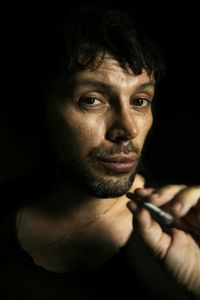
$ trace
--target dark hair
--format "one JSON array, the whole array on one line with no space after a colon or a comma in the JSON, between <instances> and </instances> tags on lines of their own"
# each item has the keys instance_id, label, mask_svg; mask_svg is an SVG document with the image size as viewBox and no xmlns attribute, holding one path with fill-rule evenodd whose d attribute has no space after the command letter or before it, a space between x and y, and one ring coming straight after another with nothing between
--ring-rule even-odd
<instances>
[{"instance_id":1,"label":"dark hair","mask_svg":"<svg viewBox=\"0 0 200 300\"><path fill-rule=\"evenodd\" d=\"M59 26L55 26L55 21L51 29L42 31L41 39L38 50L39 62L38 69L41 69L41 79L49 81L62 72L66 77L81 69L98 67L98 65L94 64L96 56L99 54L102 60L106 52L113 56L124 68L127 63L136 75L140 75L144 68L150 76L152 73L157 82L160 78L164 70L164 66L162 57L156 46L142 33L137 30L133 22L133 18L124 10L119 9L92 7L91 6L83 7L79 6L64 17L58 20Z\"/></svg>"},{"instance_id":2,"label":"dark hair","mask_svg":"<svg viewBox=\"0 0 200 300\"><path fill-rule=\"evenodd\" d=\"M27 143L27 153L30 151L36 159L37 167L40 163L37 158L42 160L47 157L46 152L45 128L44 103L44 86L51 87L51 81L62 74L68 79L76 70L81 70L85 68L98 67L94 64L96 56L100 53L102 60L104 54L108 53L114 57L124 67L128 64L136 75L141 73L143 68L158 81L162 75L163 69L163 59L156 47L149 41L147 37L138 30L133 22L134 16L127 14L125 10L92 6L85 7L80 6L69 13L55 16L47 16L43 15L41 20L35 17L23 23L21 28L16 26L12 29L15 36L12 34L8 36L8 40L11 46L7 55L14 54L8 65L9 79L8 100L5 104L8 106L9 116L8 121L15 126L17 131L17 126L21 127L24 146ZM12 80L16 81L16 85L10 89ZM44 156L40 153L44 150ZM11 110L10 107L15 108Z\"/></svg>"},{"instance_id":3,"label":"dark hair","mask_svg":"<svg viewBox=\"0 0 200 300\"><path fill-rule=\"evenodd\" d=\"M135 75L139 75L144 68L150 76L152 74L157 82L163 74L164 66L162 57L156 46L142 33L137 29L133 22L133 17L124 10L118 9L93 7L89 6L85 7L80 6L67 14L42 20L42 24L32 24L37 27L32 29L31 35L26 37L25 44L25 48L22 54L22 60L24 63L24 83L23 83L25 110L24 121L33 136L44 136L43 132L44 128L44 97L51 87L52 81L60 76L64 76L66 80L70 79L72 74L79 70L97 67L95 57L100 54L102 59L107 52L116 59L124 69L128 63Z\"/></svg>"}]
</instances>

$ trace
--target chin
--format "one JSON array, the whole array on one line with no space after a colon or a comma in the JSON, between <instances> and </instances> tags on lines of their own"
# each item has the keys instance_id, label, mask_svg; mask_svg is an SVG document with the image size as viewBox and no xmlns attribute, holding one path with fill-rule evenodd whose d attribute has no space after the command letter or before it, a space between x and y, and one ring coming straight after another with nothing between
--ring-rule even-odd
<instances>
[{"instance_id":1,"label":"chin","mask_svg":"<svg viewBox=\"0 0 200 300\"><path fill-rule=\"evenodd\" d=\"M96 170L91 170L93 169L88 167L86 168L82 168L79 166L75 167L74 165L70 168L62 167L62 176L68 180L72 184L78 188L79 188L91 196L98 198L113 198L120 197L127 193L130 189L133 183L136 173L134 169L130 174L117 174L119 175L100 173L97 174Z\"/></svg>"},{"instance_id":2,"label":"chin","mask_svg":"<svg viewBox=\"0 0 200 300\"><path fill-rule=\"evenodd\" d=\"M113 198L120 197L124 195L129 191L132 186L135 177L135 173L125 182L121 182L124 181L119 179L117 180L107 180L103 179L94 181L89 184L83 186L81 187L91 195L96 197L97 198Z\"/></svg>"}]
</instances>

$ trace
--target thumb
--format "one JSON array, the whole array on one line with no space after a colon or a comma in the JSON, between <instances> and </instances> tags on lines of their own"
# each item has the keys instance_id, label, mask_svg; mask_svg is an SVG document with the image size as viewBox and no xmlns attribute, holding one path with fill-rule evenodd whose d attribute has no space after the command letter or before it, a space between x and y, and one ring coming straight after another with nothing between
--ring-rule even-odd
<instances>
[{"instance_id":1,"label":"thumb","mask_svg":"<svg viewBox=\"0 0 200 300\"><path fill-rule=\"evenodd\" d=\"M151 250L155 255L162 259L166 254L171 243L172 239L172 238L169 234L165 233L160 225L152 218L150 214L147 210L143 208L139 208L131 201L126 204L129 209L133 214L134 218L133 217L134 223L133 222L134 230L137 228L137 230L141 236L144 241Z\"/></svg>"}]
</instances>

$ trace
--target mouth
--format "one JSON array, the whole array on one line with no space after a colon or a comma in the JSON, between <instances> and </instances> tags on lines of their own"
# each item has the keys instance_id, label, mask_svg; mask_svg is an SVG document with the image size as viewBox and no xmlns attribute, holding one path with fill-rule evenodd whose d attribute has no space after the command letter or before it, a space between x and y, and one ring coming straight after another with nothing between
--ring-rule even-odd
<instances>
[{"instance_id":1,"label":"mouth","mask_svg":"<svg viewBox=\"0 0 200 300\"><path fill-rule=\"evenodd\" d=\"M133 154L134 155L126 156L121 155L119 156L115 156L99 159L99 160L103 166L105 168L116 173L129 173L136 167L137 163L137 155Z\"/></svg>"}]
</instances>

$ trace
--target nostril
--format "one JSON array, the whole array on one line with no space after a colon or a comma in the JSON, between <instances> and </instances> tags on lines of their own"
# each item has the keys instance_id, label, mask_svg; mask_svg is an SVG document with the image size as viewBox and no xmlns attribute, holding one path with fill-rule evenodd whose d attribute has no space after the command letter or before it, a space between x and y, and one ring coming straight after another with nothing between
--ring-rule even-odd
<instances>
[{"instance_id":1,"label":"nostril","mask_svg":"<svg viewBox=\"0 0 200 300\"><path fill-rule=\"evenodd\" d=\"M129 114L125 111L120 114L116 115L116 113L111 120L111 124L110 125L107 129L107 134L106 138L111 141L113 142L117 142L118 143L126 141L130 141L134 139L138 136L139 132L138 127L135 120L133 116Z\"/></svg>"},{"instance_id":2,"label":"nostril","mask_svg":"<svg viewBox=\"0 0 200 300\"><path fill-rule=\"evenodd\" d=\"M119 136L115 138L115 141L120 143L121 142L127 141L127 137Z\"/></svg>"},{"instance_id":3,"label":"nostril","mask_svg":"<svg viewBox=\"0 0 200 300\"><path fill-rule=\"evenodd\" d=\"M134 137L129 132L124 129L120 129L114 128L110 130L109 131L107 134L106 138L111 141L117 143L119 143L132 140Z\"/></svg>"}]
</instances>

